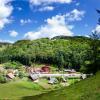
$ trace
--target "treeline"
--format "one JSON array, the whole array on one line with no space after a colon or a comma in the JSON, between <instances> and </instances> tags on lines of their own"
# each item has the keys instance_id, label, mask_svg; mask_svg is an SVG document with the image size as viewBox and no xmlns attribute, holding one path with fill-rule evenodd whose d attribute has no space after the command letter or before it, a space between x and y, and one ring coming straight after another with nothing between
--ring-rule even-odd
<instances>
[{"instance_id":1,"label":"treeline","mask_svg":"<svg viewBox=\"0 0 100 100\"><path fill-rule=\"evenodd\" d=\"M96 72L99 68L98 66L100 65L99 61L100 57L99 53L100 49L100 42L99 40L95 40L96 41L95 43L97 44L92 44L95 42L93 42L94 40L92 39L84 37L65 37L65 38L61 36L62 37L56 37L52 39L45 38L41 39L33 40L34 41L26 40L22 40L18 41L11 46L9 46L1 51L0 52L0 63L3 63L9 61L18 61L23 64L26 65L30 66L33 63L40 63L53 64L57 66L60 70L64 68L73 68L79 71L86 72ZM94 53L94 49L95 47L95 51ZM96 59L95 61L93 60ZM95 66L94 64L95 62Z\"/></svg>"},{"instance_id":2,"label":"treeline","mask_svg":"<svg viewBox=\"0 0 100 100\"><path fill-rule=\"evenodd\" d=\"M4 42L0 42L0 47L4 46L8 46L12 44L10 43Z\"/></svg>"}]
</instances>

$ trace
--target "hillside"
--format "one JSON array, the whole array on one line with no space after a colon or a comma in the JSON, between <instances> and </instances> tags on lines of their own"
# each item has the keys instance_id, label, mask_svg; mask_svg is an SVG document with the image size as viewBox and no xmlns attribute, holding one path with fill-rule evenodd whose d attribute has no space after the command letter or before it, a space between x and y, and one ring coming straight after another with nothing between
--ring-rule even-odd
<instances>
[{"instance_id":1,"label":"hillside","mask_svg":"<svg viewBox=\"0 0 100 100\"><path fill-rule=\"evenodd\" d=\"M0 42L0 51L3 51L4 50L8 47L12 45L11 43L5 42ZM1 52L0 53L1 55Z\"/></svg>"},{"instance_id":2,"label":"hillside","mask_svg":"<svg viewBox=\"0 0 100 100\"><path fill-rule=\"evenodd\" d=\"M50 93L46 93L39 95L31 97L23 97L22 100L100 100L100 72L99 72L94 76L85 80L79 82L75 84L65 88L59 90L48 92Z\"/></svg>"},{"instance_id":3,"label":"hillside","mask_svg":"<svg viewBox=\"0 0 100 100\"><path fill-rule=\"evenodd\" d=\"M61 39L74 40L78 40L82 41L87 40L91 40L91 38L82 36L57 36L52 38L53 39Z\"/></svg>"},{"instance_id":4,"label":"hillside","mask_svg":"<svg viewBox=\"0 0 100 100\"><path fill-rule=\"evenodd\" d=\"M0 42L0 47L3 46L11 45L11 43L5 42Z\"/></svg>"},{"instance_id":5,"label":"hillside","mask_svg":"<svg viewBox=\"0 0 100 100\"><path fill-rule=\"evenodd\" d=\"M60 36L52 39L44 38L39 39L35 40L20 40L11 45L6 48L2 49L2 52L0 52L0 63L2 63L10 61L17 61L23 64L24 65L30 66L33 63L41 63L57 65L55 66L60 68L61 70L62 66L68 68L73 68L77 70L78 71L82 71L87 73L87 70L89 70L88 73L93 71L94 70L95 72L100 68L96 66L99 66L100 65L99 61L100 57L99 55L100 47L100 41L98 40L95 41L91 39L85 37L79 36L68 37L62 36L64 37ZM94 57L96 57L96 65L93 65ZM94 53L94 49L95 47L95 51ZM89 67L87 66L91 66L93 67ZM95 66L98 68L94 68ZM91 70L91 68L92 68L92 71Z\"/></svg>"}]
</instances>

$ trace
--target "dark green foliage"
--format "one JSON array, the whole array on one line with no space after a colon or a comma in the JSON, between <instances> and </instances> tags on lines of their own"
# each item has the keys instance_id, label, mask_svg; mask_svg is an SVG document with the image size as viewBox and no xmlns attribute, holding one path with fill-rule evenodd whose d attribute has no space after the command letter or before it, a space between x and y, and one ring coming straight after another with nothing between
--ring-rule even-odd
<instances>
[{"instance_id":1,"label":"dark green foliage","mask_svg":"<svg viewBox=\"0 0 100 100\"><path fill-rule=\"evenodd\" d=\"M82 36L73 36L75 37L67 36L57 36L51 39L62 39L73 40L77 40L75 41L79 40L83 41L86 40L90 40L90 38Z\"/></svg>"},{"instance_id":2,"label":"dark green foliage","mask_svg":"<svg viewBox=\"0 0 100 100\"><path fill-rule=\"evenodd\" d=\"M22 79L25 75L24 73L20 71L18 76L20 76L18 77Z\"/></svg>"},{"instance_id":3,"label":"dark green foliage","mask_svg":"<svg viewBox=\"0 0 100 100\"><path fill-rule=\"evenodd\" d=\"M4 67L7 69L18 69L23 65L18 62L13 62L15 61L11 62L8 62L4 64Z\"/></svg>"},{"instance_id":4,"label":"dark green foliage","mask_svg":"<svg viewBox=\"0 0 100 100\"><path fill-rule=\"evenodd\" d=\"M6 83L7 81L6 77L1 73L0 74L0 83Z\"/></svg>"},{"instance_id":5,"label":"dark green foliage","mask_svg":"<svg viewBox=\"0 0 100 100\"><path fill-rule=\"evenodd\" d=\"M65 55L63 51L58 50L55 54L55 60L57 65L60 70L63 70L63 68L65 65L65 58L64 60L65 56Z\"/></svg>"},{"instance_id":6,"label":"dark green foliage","mask_svg":"<svg viewBox=\"0 0 100 100\"><path fill-rule=\"evenodd\" d=\"M4 42L0 42L0 47L5 46L10 46L12 44L10 43Z\"/></svg>"},{"instance_id":7,"label":"dark green foliage","mask_svg":"<svg viewBox=\"0 0 100 100\"><path fill-rule=\"evenodd\" d=\"M6 48L0 52L0 61L1 63L9 61L17 61L25 65L31 66L30 65L33 63L39 63L52 64L57 65L59 69L66 68L74 68L78 71L80 71L81 68L81 71L85 72L89 69L91 69L90 66L91 68L90 64L92 64L92 60L93 56L92 54L93 50L92 51L91 46L90 44L92 40L92 39L84 37L77 37L79 36L71 37L65 37L65 39L63 35L63 39L57 38L57 37L53 39L44 38L31 41L29 40L22 40L18 41L14 44L13 45ZM87 61L91 62L88 64L84 62L89 62ZM98 43L100 43L99 39L98 41L97 39ZM99 48L100 48L99 44L98 47Z\"/></svg>"},{"instance_id":8,"label":"dark green foliage","mask_svg":"<svg viewBox=\"0 0 100 100\"><path fill-rule=\"evenodd\" d=\"M100 70L100 39L99 41L100 37L98 33L99 32L94 31L91 35L92 40L91 40L90 44L91 50L92 51L91 54L91 62L93 62L89 65L89 69L90 71L95 73L96 72L99 70ZM90 67L91 65L91 69Z\"/></svg>"}]
</instances>

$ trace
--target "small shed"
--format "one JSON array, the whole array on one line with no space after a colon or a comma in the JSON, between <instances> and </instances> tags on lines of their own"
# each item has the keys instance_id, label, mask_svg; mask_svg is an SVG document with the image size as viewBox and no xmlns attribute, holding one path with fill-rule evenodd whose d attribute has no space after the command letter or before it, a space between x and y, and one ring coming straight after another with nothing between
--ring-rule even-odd
<instances>
[{"instance_id":1,"label":"small shed","mask_svg":"<svg viewBox=\"0 0 100 100\"><path fill-rule=\"evenodd\" d=\"M87 78L87 75L86 74L82 74L81 77L83 79Z\"/></svg>"},{"instance_id":2,"label":"small shed","mask_svg":"<svg viewBox=\"0 0 100 100\"><path fill-rule=\"evenodd\" d=\"M44 66L41 68L42 72L49 73L50 71L50 67L48 66Z\"/></svg>"},{"instance_id":3,"label":"small shed","mask_svg":"<svg viewBox=\"0 0 100 100\"><path fill-rule=\"evenodd\" d=\"M50 79L48 83L51 84L55 84L59 81L55 78L51 78L50 76Z\"/></svg>"},{"instance_id":4,"label":"small shed","mask_svg":"<svg viewBox=\"0 0 100 100\"><path fill-rule=\"evenodd\" d=\"M68 74L75 73L76 73L76 70L74 69L66 69L63 71L70 73Z\"/></svg>"},{"instance_id":5,"label":"small shed","mask_svg":"<svg viewBox=\"0 0 100 100\"><path fill-rule=\"evenodd\" d=\"M7 77L11 79L15 78L14 74L13 73L9 73L8 72Z\"/></svg>"},{"instance_id":6,"label":"small shed","mask_svg":"<svg viewBox=\"0 0 100 100\"><path fill-rule=\"evenodd\" d=\"M38 74L30 74L29 77L31 80L35 81L39 79L39 78Z\"/></svg>"},{"instance_id":7,"label":"small shed","mask_svg":"<svg viewBox=\"0 0 100 100\"><path fill-rule=\"evenodd\" d=\"M76 71L77 70L73 69L72 68L71 73L76 73Z\"/></svg>"},{"instance_id":8,"label":"small shed","mask_svg":"<svg viewBox=\"0 0 100 100\"><path fill-rule=\"evenodd\" d=\"M30 67L25 70L29 73L35 73L33 72L40 73L41 72L41 68Z\"/></svg>"}]
</instances>

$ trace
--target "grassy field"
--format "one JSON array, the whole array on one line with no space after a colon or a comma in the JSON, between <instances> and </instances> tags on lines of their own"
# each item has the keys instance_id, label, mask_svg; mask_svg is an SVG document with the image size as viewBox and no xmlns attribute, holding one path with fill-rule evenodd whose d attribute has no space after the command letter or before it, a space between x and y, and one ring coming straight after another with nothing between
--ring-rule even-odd
<instances>
[{"instance_id":1,"label":"grassy field","mask_svg":"<svg viewBox=\"0 0 100 100\"><path fill-rule=\"evenodd\" d=\"M22 100L100 100L100 72L99 72L94 76L85 80L79 82L75 84L65 88L54 91L47 93L46 93L39 95L35 96L31 96L23 97Z\"/></svg>"},{"instance_id":2,"label":"grassy field","mask_svg":"<svg viewBox=\"0 0 100 100\"><path fill-rule=\"evenodd\" d=\"M59 83L53 85L49 84L48 85L48 81L47 78L40 78L38 83L36 83L29 81L30 80L26 77L25 77L22 79L21 79L17 77L15 79L8 82L4 84L0 84L0 100L3 99L17 99L27 96L33 96L38 95L43 93L47 93L49 91L55 90L61 88L65 86L66 85L61 84L61 82L57 82ZM72 84L74 84L74 81L76 81L76 79L72 80L74 79L69 79L67 82L67 83ZM41 64L35 64L36 67L44 66L43 64L39 65ZM52 69L55 73L56 68L55 68L51 66L51 71ZM2 65L4 64L0 64L0 67L4 66Z\"/></svg>"},{"instance_id":3,"label":"grassy field","mask_svg":"<svg viewBox=\"0 0 100 100\"><path fill-rule=\"evenodd\" d=\"M14 82L13 82L2 84L0 84L0 100L3 99L13 99L13 100L20 97L24 96L28 95L26 96L36 95L42 93L43 89L42 87L37 84L32 82L24 81L20 80L22 81Z\"/></svg>"},{"instance_id":4,"label":"grassy field","mask_svg":"<svg viewBox=\"0 0 100 100\"><path fill-rule=\"evenodd\" d=\"M17 79L17 81L15 80L14 82L14 80L10 82L4 84L0 84L0 100L3 99L3 100L5 99L9 100L7 99L12 99L10 100L15 99L19 99L25 96L33 96L38 95L44 93L46 93L50 91L53 91L60 88L60 89L64 87L60 84L62 83L54 84L55 85L48 84L48 80L44 78L40 79L38 83L35 83L28 80L27 82L27 79L22 79L24 80ZM76 81L71 79L67 81L71 84L73 84L74 81Z\"/></svg>"}]
</instances>

